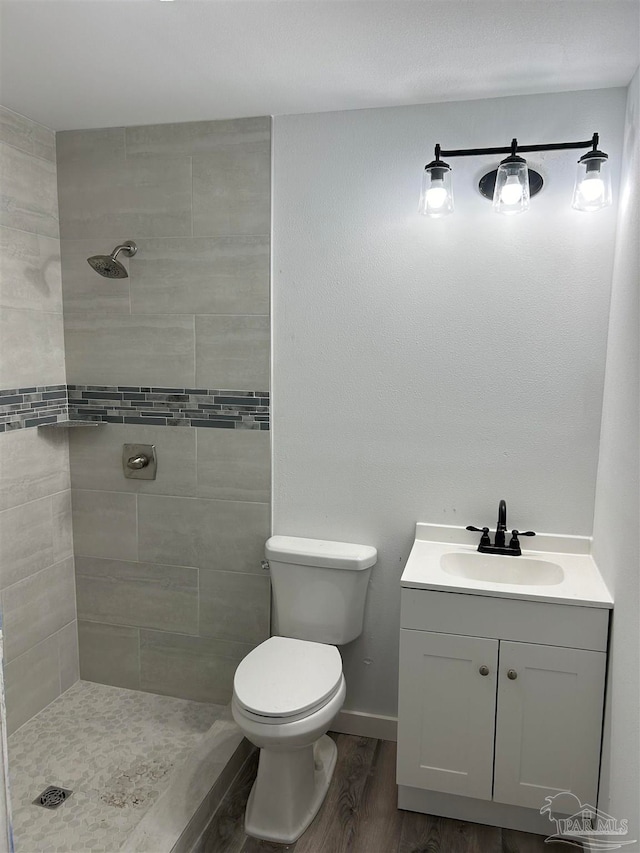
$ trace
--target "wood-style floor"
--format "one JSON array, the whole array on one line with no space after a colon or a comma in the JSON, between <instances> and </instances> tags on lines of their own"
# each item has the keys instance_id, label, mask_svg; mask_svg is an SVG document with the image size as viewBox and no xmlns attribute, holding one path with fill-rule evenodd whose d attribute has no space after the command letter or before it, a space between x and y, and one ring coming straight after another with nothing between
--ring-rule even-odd
<instances>
[{"instance_id":1,"label":"wood-style floor","mask_svg":"<svg viewBox=\"0 0 640 853\"><path fill-rule=\"evenodd\" d=\"M245 805L257 770L257 753L252 757L227 794L206 834L196 849L201 853L348 853L542 853L551 849L540 836L397 810L397 791L395 781L396 743L339 734L331 734L338 746L338 761L326 799L314 822L297 842L286 846L256 840L246 836L243 827Z\"/></svg>"}]
</instances>

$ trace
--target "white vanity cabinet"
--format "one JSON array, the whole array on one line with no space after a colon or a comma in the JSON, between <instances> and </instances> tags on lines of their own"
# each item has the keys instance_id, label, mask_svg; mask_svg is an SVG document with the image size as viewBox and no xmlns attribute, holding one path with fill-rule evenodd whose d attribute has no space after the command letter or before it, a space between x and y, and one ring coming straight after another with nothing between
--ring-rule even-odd
<instances>
[{"instance_id":1,"label":"white vanity cabinet","mask_svg":"<svg viewBox=\"0 0 640 853\"><path fill-rule=\"evenodd\" d=\"M397 777L400 807L488 823L497 822L535 831L538 825L522 819L532 809L541 827L540 809L548 796L569 790L584 803L597 803L609 611L605 609L416 589L402 589Z\"/></svg>"}]
</instances>

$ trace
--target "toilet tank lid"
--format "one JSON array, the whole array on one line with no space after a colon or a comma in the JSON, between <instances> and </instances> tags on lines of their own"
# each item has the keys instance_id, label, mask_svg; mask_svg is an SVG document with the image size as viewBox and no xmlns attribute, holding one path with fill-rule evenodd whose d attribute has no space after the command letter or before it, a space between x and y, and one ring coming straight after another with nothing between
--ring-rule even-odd
<instances>
[{"instance_id":1,"label":"toilet tank lid","mask_svg":"<svg viewBox=\"0 0 640 853\"><path fill-rule=\"evenodd\" d=\"M362 570L373 566L377 559L377 550L371 546L333 541L276 535L267 540L265 548L265 553L268 560L311 566L351 570Z\"/></svg>"}]
</instances>

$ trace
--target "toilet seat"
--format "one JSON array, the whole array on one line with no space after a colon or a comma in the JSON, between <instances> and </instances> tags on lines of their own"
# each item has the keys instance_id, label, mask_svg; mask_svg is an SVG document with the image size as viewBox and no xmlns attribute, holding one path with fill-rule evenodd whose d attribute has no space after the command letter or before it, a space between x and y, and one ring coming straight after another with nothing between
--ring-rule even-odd
<instances>
[{"instance_id":1,"label":"toilet seat","mask_svg":"<svg viewBox=\"0 0 640 853\"><path fill-rule=\"evenodd\" d=\"M342 660L336 647L319 643L284 637L271 637L247 655L237 668L234 679L234 699L244 714L250 718L265 723L282 723L300 719L313 713L331 700L339 690L342 682Z\"/></svg>"}]
</instances>

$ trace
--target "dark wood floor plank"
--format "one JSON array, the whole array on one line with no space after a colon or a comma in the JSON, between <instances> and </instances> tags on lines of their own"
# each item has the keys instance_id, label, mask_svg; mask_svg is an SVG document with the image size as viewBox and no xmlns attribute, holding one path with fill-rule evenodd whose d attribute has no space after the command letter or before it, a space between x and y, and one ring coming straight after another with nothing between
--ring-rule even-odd
<instances>
[{"instance_id":1,"label":"dark wood floor plank","mask_svg":"<svg viewBox=\"0 0 640 853\"><path fill-rule=\"evenodd\" d=\"M563 849L570 849L574 851L578 851L583 848L572 846L569 848L565 845L551 845L545 844L543 836L512 830L503 829L502 832L502 853L549 853L555 849L559 850Z\"/></svg>"},{"instance_id":2,"label":"dark wood floor plank","mask_svg":"<svg viewBox=\"0 0 640 853\"><path fill-rule=\"evenodd\" d=\"M285 845L278 844L271 842L258 840L258 839L247 837L241 853L294 853L297 844Z\"/></svg>"},{"instance_id":3,"label":"dark wood floor plank","mask_svg":"<svg viewBox=\"0 0 640 853\"><path fill-rule=\"evenodd\" d=\"M388 741L378 741L373 763L365 787L356 831L350 853L397 853L402 828L403 814L397 807L396 763L397 743Z\"/></svg>"},{"instance_id":4,"label":"dark wood floor plank","mask_svg":"<svg viewBox=\"0 0 640 853\"><path fill-rule=\"evenodd\" d=\"M345 853L351 851L364 789L373 763L377 740L341 735L334 736L338 747L338 759L331 784L325 800L316 818L309 828L297 842L296 853Z\"/></svg>"},{"instance_id":5,"label":"dark wood floor plank","mask_svg":"<svg viewBox=\"0 0 640 853\"><path fill-rule=\"evenodd\" d=\"M204 853L241 853L245 844L247 837L244 832L244 815L247 800L257 772L258 754L257 750L245 764L222 802L198 847Z\"/></svg>"},{"instance_id":6,"label":"dark wood floor plank","mask_svg":"<svg viewBox=\"0 0 640 853\"><path fill-rule=\"evenodd\" d=\"M403 822L398 853L501 853L501 830L497 828L427 815L407 811L403 813Z\"/></svg>"}]
</instances>

